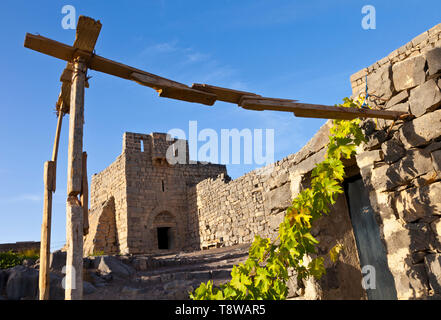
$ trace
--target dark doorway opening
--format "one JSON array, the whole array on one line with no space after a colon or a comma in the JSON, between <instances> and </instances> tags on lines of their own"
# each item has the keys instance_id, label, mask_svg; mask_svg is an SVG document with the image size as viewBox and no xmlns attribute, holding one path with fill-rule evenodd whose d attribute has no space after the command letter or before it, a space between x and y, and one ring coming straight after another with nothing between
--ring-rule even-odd
<instances>
[{"instance_id":1,"label":"dark doorway opening","mask_svg":"<svg viewBox=\"0 0 441 320\"><path fill-rule=\"evenodd\" d=\"M397 296L394 279L388 267L386 251L380 236L380 231L372 208L370 204L368 191L367 191L360 175L357 175L344 181L344 187L349 209L351 221L358 250L358 253L363 275L369 283L365 289L369 300L396 300ZM374 281L374 288L372 288L372 281Z\"/></svg>"},{"instance_id":2,"label":"dark doorway opening","mask_svg":"<svg viewBox=\"0 0 441 320\"><path fill-rule=\"evenodd\" d=\"M158 245L158 249L166 249L166 250L170 249L170 227L161 227L157 228Z\"/></svg>"}]
</instances>

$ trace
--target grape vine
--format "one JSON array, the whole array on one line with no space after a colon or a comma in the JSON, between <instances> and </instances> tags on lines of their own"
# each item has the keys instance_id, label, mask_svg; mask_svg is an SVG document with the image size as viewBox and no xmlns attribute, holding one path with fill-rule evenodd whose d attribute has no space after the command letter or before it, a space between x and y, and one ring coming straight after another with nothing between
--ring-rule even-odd
<instances>
[{"instance_id":1,"label":"grape vine","mask_svg":"<svg viewBox=\"0 0 441 320\"><path fill-rule=\"evenodd\" d=\"M286 299L288 292L287 282L289 278L288 269L292 267L297 275L298 281L312 277L319 279L325 273L324 262L324 257L316 257L306 264L307 258L316 253L316 246L318 242L311 234L312 223L324 214L329 215L330 206L334 204L338 195L344 192L341 185L344 178L344 166L341 159L349 159L356 151L356 147L366 140L359 125L361 119L350 120L334 120L331 128L325 160L317 164L312 171L311 187L301 191L293 201L291 206L287 210L283 221L280 225L277 238L273 240L256 235L254 240L249 250L249 256L246 262L233 267L230 281L218 287L214 286L211 280L206 283L202 283L195 291L190 293L190 298L194 300L282 300ZM344 103L337 106L352 108L361 108L364 98L351 99L343 98ZM329 257L332 262L336 262L342 246L338 244L329 251Z\"/></svg>"}]
</instances>

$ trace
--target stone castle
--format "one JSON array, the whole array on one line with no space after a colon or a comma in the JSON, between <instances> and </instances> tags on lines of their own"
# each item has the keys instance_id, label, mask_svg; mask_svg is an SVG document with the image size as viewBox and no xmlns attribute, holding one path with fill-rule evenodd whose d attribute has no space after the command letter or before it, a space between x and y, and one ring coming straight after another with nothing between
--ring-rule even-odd
<instances>
[{"instance_id":1,"label":"stone castle","mask_svg":"<svg viewBox=\"0 0 441 320\"><path fill-rule=\"evenodd\" d=\"M441 24L420 35L407 44L370 66L354 74L351 78L353 96L365 93L366 81L370 95L369 104L374 108L408 111L415 117L410 120L384 121L362 120L363 128L368 141L358 149L357 156L345 162L346 173L345 190L331 209L331 214L320 219L313 227L313 235L320 241L317 254L325 256L336 243L343 244L343 251L337 264L325 263L327 274L319 281L308 281L303 297L311 299L424 299L441 296ZM130 133L124 133L122 154L106 169L92 178L91 189L90 230L84 245L85 255L97 252L132 254L197 250L219 245L228 246L252 242L255 235L274 238L286 209L298 192L309 185L311 172L315 165L324 159L331 123L329 120L300 151L282 160L233 180L228 177L225 166L212 164L168 164L166 155L174 143L181 143L188 147L185 141L169 140L165 134L155 133L149 135ZM363 290L361 282L369 267L375 267L378 286L376 290Z\"/></svg>"}]
</instances>

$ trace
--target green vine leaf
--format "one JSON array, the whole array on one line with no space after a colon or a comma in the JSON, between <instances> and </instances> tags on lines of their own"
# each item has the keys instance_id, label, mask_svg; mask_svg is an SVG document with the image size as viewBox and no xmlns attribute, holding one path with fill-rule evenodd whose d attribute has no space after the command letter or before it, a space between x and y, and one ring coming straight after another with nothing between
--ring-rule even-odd
<instances>
[{"instance_id":1,"label":"green vine leaf","mask_svg":"<svg viewBox=\"0 0 441 320\"><path fill-rule=\"evenodd\" d=\"M366 140L360 126L360 119L349 120L334 120L330 133L325 160L317 164L312 171L311 187L301 191L293 201L291 206L287 209L284 219L280 225L278 237L274 241L256 235L254 240L249 250L249 256L245 263L233 267L230 281L218 287L214 287L212 280L202 284L193 292L189 295L192 300L208 300L212 299L221 300L266 299L286 299L288 292L287 282L289 278L288 269L292 268L297 275L298 282L311 276L319 279L325 274L324 257L315 257L306 267L303 263L308 256L316 254L316 246L319 242L311 235L311 229L314 221L324 215L329 214L331 205L335 203L338 195L344 192L341 185L345 176L344 166L342 160L351 158L356 152L356 147ZM363 105L364 98L350 99L345 97L340 107L359 108ZM336 263L342 248L342 244L338 244L330 250L329 255L332 262Z\"/></svg>"}]
</instances>

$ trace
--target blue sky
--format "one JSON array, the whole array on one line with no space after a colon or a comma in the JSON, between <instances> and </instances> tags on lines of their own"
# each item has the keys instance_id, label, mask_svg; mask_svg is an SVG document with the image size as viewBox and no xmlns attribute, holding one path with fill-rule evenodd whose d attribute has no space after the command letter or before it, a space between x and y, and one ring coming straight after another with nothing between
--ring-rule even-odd
<instances>
[{"instance_id":1,"label":"blue sky","mask_svg":"<svg viewBox=\"0 0 441 320\"><path fill-rule=\"evenodd\" d=\"M66 62L23 48L25 32L36 33L69 44L74 43L75 31L61 28L63 5L73 5L78 13L101 20L103 26L96 48L97 54L188 84L204 83L251 91L265 96L297 99L305 102L334 105L351 94L349 79L350 75L380 59L421 33L440 22L441 1L359 1L355 0L267 1L163 1L2 1L0 5L0 35L2 46L0 53L0 222L0 243L31 240L38 241L40 237L43 189L43 165L51 156L56 120L53 110L60 88L59 78ZM211 128L220 134L220 129L275 129L275 161L295 152L313 136L325 120L296 118L290 113L248 111L219 101L212 107L159 98L156 92L132 82L90 70L90 88L86 90L84 148L88 153L89 176L106 168L121 152L122 136L125 131L145 133L166 132L175 127L188 132L188 121L198 120L198 129ZM62 246L65 238L65 216L67 141L67 116L61 138L53 216L53 249ZM363 30L361 8L365 5L375 5L377 17L377 30ZM229 174L235 178L253 169L257 165L228 165Z\"/></svg>"}]
</instances>

